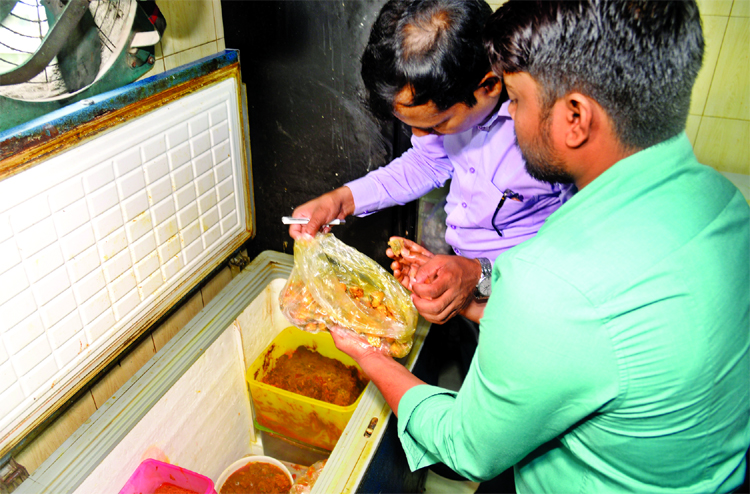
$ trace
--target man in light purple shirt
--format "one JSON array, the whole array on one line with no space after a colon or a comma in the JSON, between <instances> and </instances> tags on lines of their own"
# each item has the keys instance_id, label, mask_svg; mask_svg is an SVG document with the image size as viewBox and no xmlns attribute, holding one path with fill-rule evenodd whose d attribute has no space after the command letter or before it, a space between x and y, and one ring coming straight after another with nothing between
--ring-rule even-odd
<instances>
[{"instance_id":1,"label":"man in light purple shirt","mask_svg":"<svg viewBox=\"0 0 750 494\"><path fill-rule=\"evenodd\" d=\"M446 242L452 246L457 256L435 255L407 240L403 256L388 250L395 276L412 291L412 298L421 315L430 322L442 323L485 302L489 296L491 265L499 254L535 235L546 218L560 206L570 192L570 186L551 185L532 178L526 171L523 159L517 146L502 81L491 69L481 37L484 22L493 11L483 0L392 0L384 6L374 24L362 60L362 75L367 93L367 103L373 114L382 119L396 117L412 129L412 148L389 164L295 209L294 216L311 218L308 224L290 226L290 235L295 239L304 234L314 234L331 220L353 214L363 216L384 208L412 201L451 180L446 206L447 218Z\"/></svg>"},{"instance_id":2,"label":"man in light purple shirt","mask_svg":"<svg viewBox=\"0 0 750 494\"><path fill-rule=\"evenodd\" d=\"M486 257L493 261L502 252L534 236L547 217L559 207L570 186L544 183L533 178L526 172L525 163L516 144L513 123L508 112L509 101L505 101L497 110L492 112L485 122L461 133L446 135L432 134L419 137L415 134L411 137L412 148L386 166L375 170L363 177L345 184L351 191L355 205L354 215L362 216L398 204L405 204L420 197L451 180L446 206L447 218L446 242L452 246L457 255L472 258ZM507 188L524 199L514 200L507 197L500 209L494 212Z\"/></svg>"}]
</instances>

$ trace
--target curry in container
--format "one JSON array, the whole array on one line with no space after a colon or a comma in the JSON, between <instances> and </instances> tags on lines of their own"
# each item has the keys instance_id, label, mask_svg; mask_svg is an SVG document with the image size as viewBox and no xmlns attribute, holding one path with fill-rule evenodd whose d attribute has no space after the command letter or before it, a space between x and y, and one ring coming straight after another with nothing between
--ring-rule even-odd
<instances>
[{"instance_id":1,"label":"curry in container","mask_svg":"<svg viewBox=\"0 0 750 494\"><path fill-rule=\"evenodd\" d=\"M368 383L367 379L360 375L359 370L353 366L347 366L338 360L322 356L314 350L304 346L300 346L290 354L285 355L278 359L273 369L260 380L265 383L291 392L336 405L343 406L349 406L355 402Z\"/></svg>"},{"instance_id":2,"label":"curry in container","mask_svg":"<svg viewBox=\"0 0 750 494\"><path fill-rule=\"evenodd\" d=\"M251 462L242 467L230 475L221 487L219 494L287 494L292 486L287 474L277 466L269 463L257 461L259 462Z\"/></svg>"},{"instance_id":3,"label":"curry in container","mask_svg":"<svg viewBox=\"0 0 750 494\"><path fill-rule=\"evenodd\" d=\"M248 369L246 376L252 398L255 424L258 429L279 435L290 440L327 451L332 451L357 406L369 379L351 358L336 348L329 332L311 333L289 326L280 333Z\"/></svg>"}]
</instances>

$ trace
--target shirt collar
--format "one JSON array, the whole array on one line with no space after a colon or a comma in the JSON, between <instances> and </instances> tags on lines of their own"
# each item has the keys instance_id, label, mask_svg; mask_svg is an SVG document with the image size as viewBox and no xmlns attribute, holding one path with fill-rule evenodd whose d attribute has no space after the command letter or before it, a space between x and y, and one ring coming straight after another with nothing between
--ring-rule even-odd
<instances>
[{"instance_id":1,"label":"shirt collar","mask_svg":"<svg viewBox=\"0 0 750 494\"><path fill-rule=\"evenodd\" d=\"M499 109L493 114L483 123L475 127L481 131L489 131L498 119L503 118L511 118L508 109L510 101L508 100L501 104Z\"/></svg>"}]
</instances>

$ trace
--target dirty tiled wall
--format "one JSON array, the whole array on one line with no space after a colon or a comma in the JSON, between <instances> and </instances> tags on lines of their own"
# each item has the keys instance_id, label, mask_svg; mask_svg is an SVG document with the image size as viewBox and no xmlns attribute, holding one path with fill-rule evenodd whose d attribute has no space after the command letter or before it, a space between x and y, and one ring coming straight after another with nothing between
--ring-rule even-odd
<instances>
[{"instance_id":1,"label":"dirty tiled wall","mask_svg":"<svg viewBox=\"0 0 750 494\"><path fill-rule=\"evenodd\" d=\"M736 184L750 202L750 49L750 0L697 0L700 8L706 46L703 67L694 86L691 106L686 129L699 161L722 172ZM488 1L494 11L505 2L500 0Z\"/></svg>"},{"instance_id":2,"label":"dirty tiled wall","mask_svg":"<svg viewBox=\"0 0 750 494\"><path fill-rule=\"evenodd\" d=\"M143 76L146 77L160 73L224 50L225 49L221 5L220 0L157 0L157 4L165 17L167 24L167 28L161 41L155 48L155 55L156 61L153 69Z\"/></svg>"},{"instance_id":3,"label":"dirty tiled wall","mask_svg":"<svg viewBox=\"0 0 750 494\"><path fill-rule=\"evenodd\" d=\"M703 67L694 88L690 113L687 124L687 132L699 161L725 173L750 199L750 49L750 0L702 0L698 2L701 9L706 47Z\"/></svg>"}]
</instances>

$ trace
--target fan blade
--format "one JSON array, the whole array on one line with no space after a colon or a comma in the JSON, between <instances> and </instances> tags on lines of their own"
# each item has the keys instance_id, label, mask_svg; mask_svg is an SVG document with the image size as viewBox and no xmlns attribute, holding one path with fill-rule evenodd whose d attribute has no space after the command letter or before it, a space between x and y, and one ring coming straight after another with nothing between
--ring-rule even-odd
<instances>
[{"instance_id":1,"label":"fan blade","mask_svg":"<svg viewBox=\"0 0 750 494\"><path fill-rule=\"evenodd\" d=\"M101 63L101 53L102 45L94 19L88 8L76 26L71 31L66 41L59 50L57 54L58 68L69 93L73 93L93 83L97 77ZM52 18L56 19L62 12L65 7L60 0L42 0L41 2L47 13L48 19Z\"/></svg>"},{"instance_id":2,"label":"fan blade","mask_svg":"<svg viewBox=\"0 0 750 494\"><path fill-rule=\"evenodd\" d=\"M55 57L69 35L76 27L81 18L88 10L89 0L70 0L65 7L57 22L52 26L38 50L24 63L11 71L0 74L0 85L20 84L28 81L45 69L51 60Z\"/></svg>"}]
</instances>

